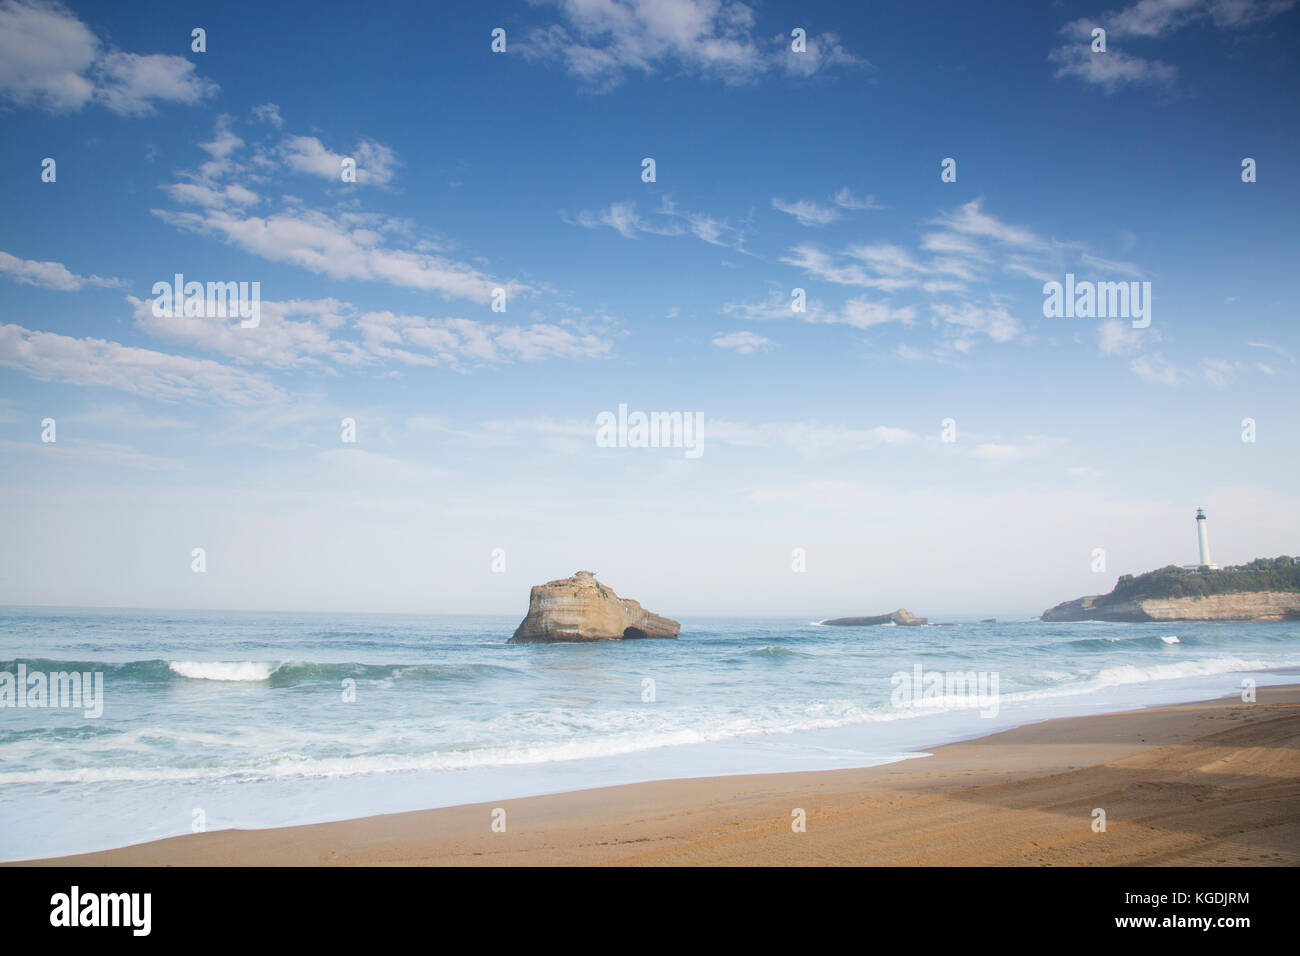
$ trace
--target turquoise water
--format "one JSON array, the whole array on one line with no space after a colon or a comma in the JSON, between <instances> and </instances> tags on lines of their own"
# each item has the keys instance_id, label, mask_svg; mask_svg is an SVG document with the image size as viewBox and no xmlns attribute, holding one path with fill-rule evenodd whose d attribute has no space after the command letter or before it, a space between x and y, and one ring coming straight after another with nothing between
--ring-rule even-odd
<instances>
[{"instance_id":1,"label":"turquoise water","mask_svg":"<svg viewBox=\"0 0 1300 956\"><path fill-rule=\"evenodd\" d=\"M1300 624L1046 624L1036 621L911 628L836 628L796 619L687 619L678 641L630 641L593 645L506 645L518 618L0 608L0 672L94 671L103 675L102 716L67 707L0 707L0 858L11 859L103 848L192 831L199 815L208 829L283 825L667 777L858 766L898 759L911 750L1051 717L1237 694L1247 676L1263 685L1291 681L1300 662ZM912 674L922 671L996 674L996 702L948 694L923 706L900 706L894 674Z\"/></svg>"}]
</instances>

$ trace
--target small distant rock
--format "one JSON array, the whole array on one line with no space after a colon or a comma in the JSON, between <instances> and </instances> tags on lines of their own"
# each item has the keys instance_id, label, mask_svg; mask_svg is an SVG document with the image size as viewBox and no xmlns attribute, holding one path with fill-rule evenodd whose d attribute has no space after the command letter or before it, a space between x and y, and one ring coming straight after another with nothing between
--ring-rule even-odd
<instances>
[{"instance_id":1,"label":"small distant rock","mask_svg":"<svg viewBox=\"0 0 1300 956\"><path fill-rule=\"evenodd\" d=\"M826 625L837 626L862 626L883 625L891 622L899 626L918 626L927 624L929 619L915 616L905 608L900 608L888 614L864 617L851 617L828 620L821 622Z\"/></svg>"}]
</instances>

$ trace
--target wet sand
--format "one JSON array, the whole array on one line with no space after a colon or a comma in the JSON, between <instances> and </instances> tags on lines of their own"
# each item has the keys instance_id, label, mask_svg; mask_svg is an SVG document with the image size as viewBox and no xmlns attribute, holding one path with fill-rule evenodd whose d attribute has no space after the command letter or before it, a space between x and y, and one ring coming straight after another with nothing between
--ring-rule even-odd
<instances>
[{"instance_id":1,"label":"wet sand","mask_svg":"<svg viewBox=\"0 0 1300 956\"><path fill-rule=\"evenodd\" d=\"M932 755L864 769L669 780L303 826L187 835L118 849L38 861L49 864L129 866L440 865L1299 865L1300 861L1300 685L1260 688L1256 704L1229 699L1042 722L928 751ZM493 832L493 810L505 810L505 832ZM1094 809L1105 810L1106 832L1094 832ZM795 810L804 811L806 830L794 831Z\"/></svg>"}]
</instances>

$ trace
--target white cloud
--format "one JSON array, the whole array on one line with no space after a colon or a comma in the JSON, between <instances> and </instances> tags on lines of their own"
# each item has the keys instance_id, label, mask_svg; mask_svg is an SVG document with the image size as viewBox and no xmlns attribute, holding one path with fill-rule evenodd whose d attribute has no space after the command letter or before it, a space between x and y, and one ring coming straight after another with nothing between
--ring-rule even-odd
<instances>
[{"instance_id":1,"label":"white cloud","mask_svg":"<svg viewBox=\"0 0 1300 956\"><path fill-rule=\"evenodd\" d=\"M1253 368L1266 374L1272 374L1272 369L1266 366L1254 365L1239 361L1206 358L1201 361L1200 366L1201 372L1210 383L1217 387L1223 387L1240 372Z\"/></svg>"},{"instance_id":2,"label":"white cloud","mask_svg":"<svg viewBox=\"0 0 1300 956\"><path fill-rule=\"evenodd\" d=\"M612 340L577 323L558 324L536 321L529 325L502 325L461 318L430 318L382 312L360 313L352 304L335 299L260 302L260 324L254 329L243 329L240 318L154 316L152 299L127 298L133 307L137 327L159 339L219 353L243 363L255 363L275 368L396 363L460 368L465 365L564 358L601 358L612 354ZM342 337L355 331L360 339Z\"/></svg>"},{"instance_id":3,"label":"white cloud","mask_svg":"<svg viewBox=\"0 0 1300 956\"><path fill-rule=\"evenodd\" d=\"M1049 55L1049 59L1058 65L1054 77L1076 77L1087 83L1099 86L1107 93L1113 93L1125 84L1140 84L1169 87L1177 80L1177 68L1158 60L1150 60L1110 48L1103 54L1094 54L1088 45L1077 42L1056 48Z\"/></svg>"},{"instance_id":4,"label":"white cloud","mask_svg":"<svg viewBox=\"0 0 1300 956\"><path fill-rule=\"evenodd\" d=\"M612 341L580 328L541 322L526 326L504 326L458 318L430 318L385 312L364 313L354 323L361 331L365 348L370 355L410 365L439 365L458 368L464 365L513 361L534 361L553 358L603 358L612 354Z\"/></svg>"},{"instance_id":5,"label":"white cloud","mask_svg":"<svg viewBox=\"0 0 1300 956\"><path fill-rule=\"evenodd\" d=\"M1160 356L1162 355L1157 354L1151 357L1141 356L1134 360L1130 365L1131 370L1143 380L1153 384L1172 385L1180 384L1186 380L1186 374Z\"/></svg>"},{"instance_id":6,"label":"white cloud","mask_svg":"<svg viewBox=\"0 0 1300 956\"><path fill-rule=\"evenodd\" d=\"M356 180L357 184L384 186L393 179L398 160L390 148L367 139L360 140L348 156L330 151L316 137L290 136L285 139L280 148L281 155L291 169L320 177L335 182L341 182L342 163L345 158L351 158L356 164Z\"/></svg>"},{"instance_id":7,"label":"white cloud","mask_svg":"<svg viewBox=\"0 0 1300 956\"><path fill-rule=\"evenodd\" d=\"M278 106L274 103L269 102L253 108L252 113L255 120L267 123L278 129L284 127L284 121L282 117Z\"/></svg>"},{"instance_id":8,"label":"white cloud","mask_svg":"<svg viewBox=\"0 0 1300 956\"><path fill-rule=\"evenodd\" d=\"M1139 350L1144 340L1146 330L1134 329L1129 321L1110 320L1101 324L1098 330L1099 347L1104 355L1119 355L1130 354Z\"/></svg>"},{"instance_id":9,"label":"white cloud","mask_svg":"<svg viewBox=\"0 0 1300 956\"><path fill-rule=\"evenodd\" d=\"M217 85L197 75L193 63L181 56L158 54L144 55L107 49L76 15L60 4L43 0L4 0L0 5L0 96L18 104L56 112L77 111L93 100L122 115L143 115L152 113L157 102L195 104L217 92Z\"/></svg>"},{"instance_id":10,"label":"white cloud","mask_svg":"<svg viewBox=\"0 0 1300 956\"><path fill-rule=\"evenodd\" d=\"M779 290L773 289L766 300L759 302L731 302L723 305L722 313L751 321L762 321L781 320L799 317L799 313L795 313L792 306L792 298ZM819 300L807 300L805 304L806 309L813 312L820 312L823 308Z\"/></svg>"},{"instance_id":11,"label":"white cloud","mask_svg":"<svg viewBox=\"0 0 1300 956\"><path fill-rule=\"evenodd\" d=\"M634 202L619 202L597 212L581 211L571 223L590 229L605 227L613 229L625 238L636 239L640 233L667 236L680 236L689 235L711 244L744 252L745 234L740 228L706 214L681 211L669 197L665 196L661 201L661 207L656 220L645 219L637 213Z\"/></svg>"},{"instance_id":12,"label":"white cloud","mask_svg":"<svg viewBox=\"0 0 1300 956\"><path fill-rule=\"evenodd\" d=\"M21 105L30 105L58 112L80 109L93 96L94 85L86 76L98 53L99 41L80 20L60 6L29 0L6 0L0 7L0 93Z\"/></svg>"},{"instance_id":13,"label":"white cloud","mask_svg":"<svg viewBox=\"0 0 1300 956\"><path fill-rule=\"evenodd\" d=\"M841 208L858 211L883 209L884 207L877 202L874 195L869 195L863 198L857 197L848 186L839 190L833 198L834 203Z\"/></svg>"},{"instance_id":14,"label":"white cloud","mask_svg":"<svg viewBox=\"0 0 1300 956\"><path fill-rule=\"evenodd\" d=\"M1214 387L1224 387L1240 373L1254 371L1271 375L1275 371L1266 364L1216 358L1203 358L1195 369L1179 367L1159 354L1138 356L1130 362L1130 369L1141 379L1152 384L1179 385L1191 382L1200 374ZM1155 329L1135 330L1128 321L1109 320L1099 327L1099 346L1102 353L1108 355L1128 355L1140 351L1148 342L1160 341L1160 333Z\"/></svg>"},{"instance_id":15,"label":"white cloud","mask_svg":"<svg viewBox=\"0 0 1300 956\"><path fill-rule=\"evenodd\" d=\"M1114 47L1113 41L1157 39L1192 25L1208 22L1221 29L1237 29L1272 18L1288 11L1295 5L1295 0L1139 0L1130 6L1095 17L1084 17L1068 23L1059 31L1069 39L1049 53L1049 59L1057 64L1056 77L1075 77L1102 88L1108 94L1127 84L1169 87L1176 82L1178 72L1176 67L1158 60L1147 59ZM1107 50L1103 53L1092 53L1091 32L1097 26L1106 30Z\"/></svg>"},{"instance_id":16,"label":"white cloud","mask_svg":"<svg viewBox=\"0 0 1300 956\"><path fill-rule=\"evenodd\" d=\"M745 234L737 227L730 225L727 221L717 219L705 213L683 213L688 229L692 235L706 243L744 252Z\"/></svg>"},{"instance_id":17,"label":"white cloud","mask_svg":"<svg viewBox=\"0 0 1300 956\"><path fill-rule=\"evenodd\" d=\"M1208 19L1218 28L1235 28L1272 18L1288 11L1295 5L1295 0L1139 0L1118 11L1110 11L1096 18L1081 18L1065 25L1061 32L1070 35L1088 37L1094 25L1105 27L1108 38L1157 38Z\"/></svg>"},{"instance_id":18,"label":"white cloud","mask_svg":"<svg viewBox=\"0 0 1300 956\"><path fill-rule=\"evenodd\" d=\"M210 208L239 207L252 205L260 201L260 196L245 187L235 184L229 184L223 187L215 187L194 183L173 183L164 187L173 200L179 203Z\"/></svg>"},{"instance_id":19,"label":"white cloud","mask_svg":"<svg viewBox=\"0 0 1300 956\"><path fill-rule=\"evenodd\" d=\"M125 286L125 281L115 278L103 278L95 275L83 276L73 273L60 263L52 261L23 260L5 252L0 252L0 273L16 282L63 291L76 291L87 285L109 288Z\"/></svg>"},{"instance_id":20,"label":"white cloud","mask_svg":"<svg viewBox=\"0 0 1300 956\"><path fill-rule=\"evenodd\" d=\"M828 32L818 35L807 35L803 52L795 52L790 34L780 34L773 38L774 45L781 51L781 66L787 75L805 78L834 67L852 68L866 66L865 62L847 51L841 44L837 34Z\"/></svg>"},{"instance_id":21,"label":"white cloud","mask_svg":"<svg viewBox=\"0 0 1300 956\"><path fill-rule=\"evenodd\" d=\"M664 223L652 223L640 217L636 211L634 202L617 202L602 210L594 212L584 210L578 214L575 224L592 230L603 226L613 229L625 238L637 238L639 232L660 235L684 235L686 230L680 225L674 222Z\"/></svg>"},{"instance_id":22,"label":"white cloud","mask_svg":"<svg viewBox=\"0 0 1300 956\"><path fill-rule=\"evenodd\" d=\"M922 301L904 306L886 300L850 299L838 310L810 304L802 320L808 322L836 322L864 328L896 321L910 327L918 307L929 304L933 326L941 330L941 351L966 353L983 338L996 343L1030 342L1029 333L990 284L998 272L1029 277L1040 283L1061 277L1072 255L1082 264L1077 269L1136 276L1144 274L1140 265L1093 256L1083 243L1045 238L1029 227L1009 223L986 211L981 197L940 213L926 224L941 229L924 233L916 247L884 242L858 243L833 253L806 241L791 247L780 260L815 280L879 291L891 297L905 294ZM724 311L753 319L789 318L789 302L775 293L766 304L729 304ZM1114 329L1104 329L1103 349L1123 349L1125 342ZM928 353L913 346L899 355L913 360Z\"/></svg>"},{"instance_id":23,"label":"white cloud","mask_svg":"<svg viewBox=\"0 0 1300 956\"><path fill-rule=\"evenodd\" d=\"M807 321L844 324L859 328L866 328L887 323L898 322L905 326L911 326L915 317L915 310L913 306L895 307L885 303L872 301L860 296L846 301L839 312L826 313L820 316L810 313Z\"/></svg>"},{"instance_id":24,"label":"white cloud","mask_svg":"<svg viewBox=\"0 0 1300 956\"><path fill-rule=\"evenodd\" d=\"M950 256L957 256L984 262L990 259L989 253L981 244L969 237L950 232L929 233L922 239L922 248L933 253Z\"/></svg>"},{"instance_id":25,"label":"white cloud","mask_svg":"<svg viewBox=\"0 0 1300 956\"><path fill-rule=\"evenodd\" d=\"M248 168L236 157L245 145L244 140L234 132L232 116L222 114L215 119L213 139L197 144L209 156L196 170L179 173L184 181L161 186L174 201L184 204L216 208L251 206L261 201L259 195L242 183L251 179ZM227 182L238 175L244 182Z\"/></svg>"},{"instance_id":26,"label":"white cloud","mask_svg":"<svg viewBox=\"0 0 1300 956\"><path fill-rule=\"evenodd\" d=\"M111 387L137 395L166 400L199 399L234 405L248 405L277 401L285 397L278 388L250 373L207 360L198 360L94 338L77 338L49 332L32 331L12 324L0 325L0 365L15 368L37 379L75 385Z\"/></svg>"},{"instance_id":27,"label":"white cloud","mask_svg":"<svg viewBox=\"0 0 1300 956\"><path fill-rule=\"evenodd\" d=\"M712 344L720 348L731 349L742 355L747 355L759 351L764 351L771 347L773 343L767 338L748 331L743 331L726 334L718 333L712 340Z\"/></svg>"},{"instance_id":28,"label":"white cloud","mask_svg":"<svg viewBox=\"0 0 1300 956\"><path fill-rule=\"evenodd\" d=\"M1144 271L1138 266L1132 263L1107 259L1095 256L1085 252L1080 255L1080 260L1086 265L1108 275L1120 274L1139 279L1145 275Z\"/></svg>"},{"instance_id":29,"label":"white cloud","mask_svg":"<svg viewBox=\"0 0 1300 956\"><path fill-rule=\"evenodd\" d=\"M954 332L953 346L959 351L969 351L974 345L973 335L982 334L999 343L1008 343L1018 339L1024 334L1019 322L1004 306L995 303L983 305L966 302L959 304L936 303L931 306L934 315Z\"/></svg>"},{"instance_id":30,"label":"white cloud","mask_svg":"<svg viewBox=\"0 0 1300 956\"><path fill-rule=\"evenodd\" d=\"M237 210L206 208L199 213L152 209L153 215L178 228L221 239L269 261L291 263L334 279L355 279L384 282L397 286L436 292L447 298L460 298L487 304L494 288L503 287L511 295L528 291L529 287L521 283L498 280L469 265L426 253L388 246L364 220L301 208L290 208L263 216L251 216Z\"/></svg>"},{"instance_id":31,"label":"white cloud","mask_svg":"<svg viewBox=\"0 0 1300 956\"><path fill-rule=\"evenodd\" d=\"M799 268L813 278L838 284L868 287L878 286L879 280L860 266L853 263L845 264L837 263L832 255L810 244L803 243L793 247L781 261Z\"/></svg>"},{"instance_id":32,"label":"white cloud","mask_svg":"<svg viewBox=\"0 0 1300 956\"><path fill-rule=\"evenodd\" d=\"M811 277L840 284L878 289L888 293L920 287L931 293L938 294L961 289L960 284L944 281L922 281L911 276L897 274L912 271L908 256L903 250L891 246L853 247L846 252L860 261L865 261L878 270L895 274L878 275L855 263L839 263L830 255L811 246L802 245L794 248L782 261L801 268ZM846 301L840 311L810 309L801 317L807 322L836 322L861 328L893 321L910 325L915 314L914 306L901 307L857 297ZM919 268L914 271L924 272L930 269Z\"/></svg>"},{"instance_id":33,"label":"white cloud","mask_svg":"<svg viewBox=\"0 0 1300 956\"><path fill-rule=\"evenodd\" d=\"M244 329L238 315L227 318L184 316L156 316L153 312L153 300L127 296L133 308L136 326L154 337L168 342L193 346L222 354L244 362L284 367L318 363L327 359L344 364L357 363L366 357L355 343L336 340L331 335L356 313L352 306L336 299L273 301L260 301L260 322L256 328Z\"/></svg>"},{"instance_id":34,"label":"white cloud","mask_svg":"<svg viewBox=\"0 0 1300 956\"><path fill-rule=\"evenodd\" d=\"M846 250L847 255L865 263L878 274L893 277L929 271L918 262L902 247L888 243L877 243L869 245L853 245Z\"/></svg>"},{"instance_id":35,"label":"white cloud","mask_svg":"<svg viewBox=\"0 0 1300 956\"><path fill-rule=\"evenodd\" d=\"M112 111L123 115L148 115L154 113L154 102L169 102L193 105L215 94L218 88L215 83L197 75L194 64L183 57L159 54L147 55L112 51L96 63L95 72L97 81L96 98Z\"/></svg>"},{"instance_id":36,"label":"white cloud","mask_svg":"<svg viewBox=\"0 0 1300 956\"><path fill-rule=\"evenodd\" d=\"M217 117L214 127L213 139L198 145L217 162L227 161L240 149L244 146L244 141L233 131L233 120L227 113ZM227 164L204 169L211 177L226 172L231 168Z\"/></svg>"},{"instance_id":37,"label":"white cloud","mask_svg":"<svg viewBox=\"0 0 1300 956\"><path fill-rule=\"evenodd\" d=\"M803 199L791 202L778 198L772 198L772 207L793 216L804 226L819 226L828 224L841 218L840 210L860 211L869 210L878 210L883 208L872 195L862 198L856 196L849 187L842 187L831 199L832 206L811 200Z\"/></svg>"},{"instance_id":38,"label":"white cloud","mask_svg":"<svg viewBox=\"0 0 1300 956\"><path fill-rule=\"evenodd\" d=\"M232 117L227 114L221 114L215 119L213 139L199 144L199 148L209 155L209 159L203 162L196 172L185 172L180 175L187 180L215 187L230 176L237 174L247 177L247 169L236 160L235 155L244 147L244 142L234 131Z\"/></svg>"},{"instance_id":39,"label":"white cloud","mask_svg":"<svg viewBox=\"0 0 1300 956\"><path fill-rule=\"evenodd\" d=\"M937 280L927 280L920 285L924 291L931 294L938 294L963 292L966 288L964 284L960 282L952 280L936 279Z\"/></svg>"},{"instance_id":40,"label":"white cloud","mask_svg":"<svg viewBox=\"0 0 1300 956\"><path fill-rule=\"evenodd\" d=\"M840 214L836 208L824 205L808 200L801 200L790 202L774 197L771 201L773 207L782 212L794 216L802 226L818 226L825 225L840 218Z\"/></svg>"},{"instance_id":41,"label":"white cloud","mask_svg":"<svg viewBox=\"0 0 1300 956\"><path fill-rule=\"evenodd\" d=\"M962 235L987 238L1009 246L1036 249L1044 248L1047 244L1031 230L1006 223L994 216L983 211L983 197L967 202L956 210L942 214L934 223Z\"/></svg>"},{"instance_id":42,"label":"white cloud","mask_svg":"<svg viewBox=\"0 0 1300 956\"><path fill-rule=\"evenodd\" d=\"M392 217L362 212L356 202L328 212L307 207L298 198L281 196L282 209L256 215L246 208L263 202L259 196L239 182L227 182L236 175L246 179L255 174L239 158L244 142L233 130L230 116L217 117L213 140L198 145L210 156L198 169L180 174L185 181L163 186L173 200L198 210L152 209L151 214L179 229L214 237L267 260L293 264L333 279L374 281L487 304L498 287L505 290L509 299L539 290L520 281L498 279L469 264L436 254L440 244L414 238L410 223ZM389 181L395 160L387 149L364 140L357 154L376 164L371 170L372 182ZM326 154L318 140L289 137L299 148L285 154L306 167ZM276 170L278 163L265 153L254 158L262 178Z\"/></svg>"},{"instance_id":43,"label":"white cloud","mask_svg":"<svg viewBox=\"0 0 1300 956\"><path fill-rule=\"evenodd\" d=\"M1288 350L1276 344L1260 341L1247 341L1247 347L1267 349L1274 352L1287 360L1291 364L1295 364L1295 358Z\"/></svg>"},{"instance_id":44,"label":"white cloud","mask_svg":"<svg viewBox=\"0 0 1300 956\"><path fill-rule=\"evenodd\" d=\"M1014 255L1009 257L1003 265L1004 272L1023 274L1043 283L1061 278L1058 274L1047 271L1038 264L1022 256Z\"/></svg>"},{"instance_id":45,"label":"white cloud","mask_svg":"<svg viewBox=\"0 0 1300 956\"><path fill-rule=\"evenodd\" d=\"M842 47L836 34L807 35L804 53L793 53L789 34L762 41L753 36L754 14L750 7L734 0L672 0L668 2L643 2L632 0L555 0L561 22L535 29L518 48L528 60L561 62L568 72L588 87L605 92L623 82L630 73L649 75L674 69L721 79L728 84L745 84L774 69L801 78L833 68L861 66L862 62Z\"/></svg>"},{"instance_id":46,"label":"white cloud","mask_svg":"<svg viewBox=\"0 0 1300 956\"><path fill-rule=\"evenodd\" d=\"M782 261L802 269L812 277L841 284L880 289L890 293L920 286L932 294L961 291L963 283L977 280L992 256L981 240L991 240L1002 247L1004 268L1038 277L1049 276L1037 262L1053 250L1053 245L1026 228L1008 224L982 210L982 199L976 199L931 221L944 227L945 231L924 235L920 249L934 255L923 261L901 246L883 243L850 246L843 254L856 262L841 262L834 256L806 242L793 247ZM927 276L946 277L926 280Z\"/></svg>"},{"instance_id":47,"label":"white cloud","mask_svg":"<svg viewBox=\"0 0 1300 956\"><path fill-rule=\"evenodd\" d=\"M863 329L878 325L896 322L910 327L915 317L915 308L911 306L898 307L861 296L847 300L839 310L830 309L819 299L806 299L804 312L793 312L792 299L778 290L772 290L767 299L759 302L737 302L724 304L722 313L753 321L768 321L794 318L811 324L843 324Z\"/></svg>"}]
</instances>

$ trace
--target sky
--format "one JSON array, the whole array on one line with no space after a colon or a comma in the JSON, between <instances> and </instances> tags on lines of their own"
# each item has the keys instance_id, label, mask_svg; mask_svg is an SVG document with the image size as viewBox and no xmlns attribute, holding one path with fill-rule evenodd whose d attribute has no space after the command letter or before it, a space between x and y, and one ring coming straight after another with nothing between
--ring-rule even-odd
<instances>
[{"instance_id":1,"label":"sky","mask_svg":"<svg viewBox=\"0 0 1300 956\"><path fill-rule=\"evenodd\" d=\"M835 616L908 609L931 618L1033 615L1060 601L1109 590L1118 575L1197 561L1194 510L1207 510L1212 557L1220 565L1300 551L1300 427L1297 423L1300 13L1294 0L1158 0L1008 4L996 15L969 3L782 4L696 0L435 4L95 3L0 0L0 604L523 615L530 586L584 569L660 614ZM697 449L598 441L597 419L620 408L702 420ZM187 281L257 284L259 317L166 314L158 286ZM1147 315L1047 316L1045 285L1135 282Z\"/></svg>"}]
</instances>

